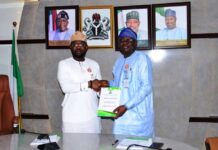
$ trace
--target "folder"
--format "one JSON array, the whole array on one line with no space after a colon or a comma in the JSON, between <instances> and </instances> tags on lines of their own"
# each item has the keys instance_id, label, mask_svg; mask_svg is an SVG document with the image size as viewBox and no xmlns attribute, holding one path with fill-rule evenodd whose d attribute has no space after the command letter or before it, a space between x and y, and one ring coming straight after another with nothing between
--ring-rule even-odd
<instances>
[{"instance_id":1,"label":"folder","mask_svg":"<svg viewBox=\"0 0 218 150\"><path fill-rule=\"evenodd\" d=\"M120 105L120 101L121 89L117 87L104 87L106 88L101 88L101 92L100 97L99 106L97 111L97 115L101 117L114 117L117 115L112 111Z\"/></svg>"}]
</instances>

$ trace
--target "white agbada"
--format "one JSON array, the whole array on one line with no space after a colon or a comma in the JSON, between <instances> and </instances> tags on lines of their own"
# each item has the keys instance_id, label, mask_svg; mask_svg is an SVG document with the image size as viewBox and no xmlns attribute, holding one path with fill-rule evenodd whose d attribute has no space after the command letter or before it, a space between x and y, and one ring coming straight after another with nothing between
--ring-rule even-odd
<instances>
[{"instance_id":1,"label":"white agbada","mask_svg":"<svg viewBox=\"0 0 218 150\"><path fill-rule=\"evenodd\" d=\"M62 90L66 94L62 103L62 131L66 133L68 132L85 133L100 133L101 127L100 122L100 118L97 117L96 113L98 101L96 92L88 87L88 81L96 79L101 79L100 68L97 62L88 58L85 58L85 61L80 62L75 60L74 61L73 57L60 61L58 67L58 72L57 77Z\"/></svg>"}]
</instances>

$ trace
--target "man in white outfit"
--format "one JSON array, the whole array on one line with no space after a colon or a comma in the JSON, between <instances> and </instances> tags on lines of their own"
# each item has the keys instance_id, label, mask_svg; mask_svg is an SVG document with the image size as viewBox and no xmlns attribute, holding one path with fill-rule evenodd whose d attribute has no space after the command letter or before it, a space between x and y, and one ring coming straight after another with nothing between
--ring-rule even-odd
<instances>
[{"instance_id":1,"label":"man in white outfit","mask_svg":"<svg viewBox=\"0 0 218 150\"><path fill-rule=\"evenodd\" d=\"M64 99L62 103L62 131L65 133L100 133L101 130L100 119L96 114L97 107L98 101L97 97L97 93L100 89L101 82L99 81L101 78L100 68L97 62L85 57L88 49L88 46L86 41L86 37L81 32L77 31L71 36L71 40L70 49L72 53L73 57L68 58L63 60L59 62L58 69L57 77L62 90L65 95Z\"/></svg>"}]
</instances>

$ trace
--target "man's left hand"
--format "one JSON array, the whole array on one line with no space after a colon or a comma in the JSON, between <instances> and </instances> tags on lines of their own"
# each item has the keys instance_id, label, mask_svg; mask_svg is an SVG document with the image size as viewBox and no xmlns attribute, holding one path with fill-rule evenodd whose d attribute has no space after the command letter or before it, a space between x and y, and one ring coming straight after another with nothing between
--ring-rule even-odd
<instances>
[{"instance_id":1,"label":"man's left hand","mask_svg":"<svg viewBox=\"0 0 218 150\"><path fill-rule=\"evenodd\" d=\"M113 117L116 119L122 116L127 110L126 106L122 105L120 107L119 105L116 109L115 108L113 112L116 114L116 117Z\"/></svg>"}]
</instances>

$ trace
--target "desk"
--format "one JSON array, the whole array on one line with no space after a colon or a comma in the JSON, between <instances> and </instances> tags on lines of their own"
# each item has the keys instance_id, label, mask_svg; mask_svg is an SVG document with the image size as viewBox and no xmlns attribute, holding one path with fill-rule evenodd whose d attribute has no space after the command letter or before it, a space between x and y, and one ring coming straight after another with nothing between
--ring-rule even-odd
<instances>
[{"instance_id":1,"label":"desk","mask_svg":"<svg viewBox=\"0 0 218 150\"><path fill-rule=\"evenodd\" d=\"M113 135L107 134L63 134L60 139L58 143L62 150L115 150L115 147L112 146L112 142L113 143L115 139ZM0 136L0 149L5 150L37 150L37 148L30 147L30 143L38 136L36 134L32 134L26 133L24 134L19 135L17 134ZM173 149L174 150L198 150L198 149L184 143L164 138L160 138L159 137L155 138L156 143L157 142L163 142L164 144L163 149L168 148L168 147Z\"/></svg>"}]
</instances>

